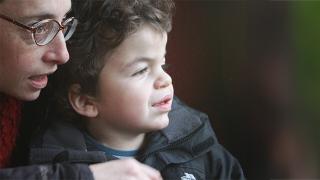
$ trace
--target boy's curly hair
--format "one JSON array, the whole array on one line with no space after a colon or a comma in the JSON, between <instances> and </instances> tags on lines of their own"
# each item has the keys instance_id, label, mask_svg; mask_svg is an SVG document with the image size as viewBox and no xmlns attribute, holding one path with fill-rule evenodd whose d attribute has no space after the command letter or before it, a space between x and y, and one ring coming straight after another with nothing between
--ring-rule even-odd
<instances>
[{"instance_id":1,"label":"boy's curly hair","mask_svg":"<svg viewBox=\"0 0 320 180\"><path fill-rule=\"evenodd\" d=\"M74 34L67 44L70 55L70 61L66 64L61 66L59 70L55 74L52 81L54 81L56 105L58 112L67 115L67 119L79 121L80 116L74 112L68 101L68 90L72 84L79 84L81 88L80 93L94 96L97 92L97 86L99 74L105 64L102 57L108 55L130 35L136 31L144 24L150 25L161 32L171 32L172 12L174 8L174 2L171 0L72 0L72 10L71 14L79 20L78 26Z\"/></svg>"}]
</instances>

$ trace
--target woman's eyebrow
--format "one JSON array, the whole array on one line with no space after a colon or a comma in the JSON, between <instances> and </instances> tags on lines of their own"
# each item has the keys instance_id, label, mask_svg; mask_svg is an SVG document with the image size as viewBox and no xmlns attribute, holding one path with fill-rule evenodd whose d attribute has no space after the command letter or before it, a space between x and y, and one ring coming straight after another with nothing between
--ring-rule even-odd
<instances>
[{"instance_id":1,"label":"woman's eyebrow","mask_svg":"<svg viewBox=\"0 0 320 180\"><path fill-rule=\"evenodd\" d=\"M53 19L55 16L51 14L40 14L36 15L32 15L23 17L23 19L27 19L25 20L30 19L51 19L49 18Z\"/></svg>"},{"instance_id":2,"label":"woman's eyebrow","mask_svg":"<svg viewBox=\"0 0 320 180\"><path fill-rule=\"evenodd\" d=\"M53 19L57 18L57 16L53 14L45 12L42 13L41 11L40 13L27 16L21 17L21 20L25 20L23 21L37 19L39 20L44 19ZM70 9L65 13L64 17L69 13L71 12L71 9Z\"/></svg>"}]
</instances>

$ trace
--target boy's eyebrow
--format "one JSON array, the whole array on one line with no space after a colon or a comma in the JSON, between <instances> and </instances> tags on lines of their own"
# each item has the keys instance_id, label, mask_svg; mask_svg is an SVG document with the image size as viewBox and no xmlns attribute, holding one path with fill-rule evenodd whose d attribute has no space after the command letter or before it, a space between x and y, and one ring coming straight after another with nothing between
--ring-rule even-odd
<instances>
[{"instance_id":1,"label":"boy's eyebrow","mask_svg":"<svg viewBox=\"0 0 320 180\"><path fill-rule=\"evenodd\" d=\"M131 62L127 64L122 68L125 69L126 69L134 65L135 64L142 62L155 61L155 59L151 58L143 57L140 57L136 58ZM166 54L166 50L163 56L164 59L166 55Z\"/></svg>"},{"instance_id":2,"label":"boy's eyebrow","mask_svg":"<svg viewBox=\"0 0 320 180\"><path fill-rule=\"evenodd\" d=\"M152 59L143 57L138 57L140 58L136 58L131 62L127 64L124 64L126 65L122 68L125 69L129 68L135 64L139 63L144 62L152 61Z\"/></svg>"}]
</instances>

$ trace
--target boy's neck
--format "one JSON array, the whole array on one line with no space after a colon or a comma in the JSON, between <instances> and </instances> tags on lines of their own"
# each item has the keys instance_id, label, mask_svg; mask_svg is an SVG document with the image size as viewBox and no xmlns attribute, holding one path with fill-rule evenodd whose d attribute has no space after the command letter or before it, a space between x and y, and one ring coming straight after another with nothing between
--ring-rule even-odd
<instances>
[{"instance_id":1,"label":"boy's neck","mask_svg":"<svg viewBox=\"0 0 320 180\"><path fill-rule=\"evenodd\" d=\"M110 148L127 151L130 150L138 150L142 145L144 141L145 135L145 133L136 134L124 133L116 132L112 130L108 129L104 129L102 132L100 128L96 128L91 126L87 128L88 133L92 136L100 143Z\"/></svg>"}]
</instances>

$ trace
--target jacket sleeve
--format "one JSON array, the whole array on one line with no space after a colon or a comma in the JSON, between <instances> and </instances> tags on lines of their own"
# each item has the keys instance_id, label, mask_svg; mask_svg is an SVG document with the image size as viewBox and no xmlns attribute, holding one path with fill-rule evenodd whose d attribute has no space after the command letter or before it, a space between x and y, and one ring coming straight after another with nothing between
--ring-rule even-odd
<instances>
[{"instance_id":1,"label":"jacket sleeve","mask_svg":"<svg viewBox=\"0 0 320 180\"><path fill-rule=\"evenodd\" d=\"M207 159L211 162L208 167L210 167L209 172L213 173L210 175L211 179L227 179L238 180L242 180L246 179L240 164L237 159L232 156L222 145L218 144L217 143L209 154L210 157Z\"/></svg>"},{"instance_id":2,"label":"jacket sleeve","mask_svg":"<svg viewBox=\"0 0 320 180\"><path fill-rule=\"evenodd\" d=\"M65 164L43 165L36 165L20 167L4 169L0 169L0 179L3 180L14 180L18 179L31 180L59 180L68 179L89 180L93 180L93 176L88 166L87 165L77 164L69 164L65 163Z\"/></svg>"},{"instance_id":3,"label":"jacket sleeve","mask_svg":"<svg viewBox=\"0 0 320 180\"><path fill-rule=\"evenodd\" d=\"M240 164L238 160L226 149L219 143L215 134L212 127L211 127L209 118L204 114L203 113L200 117L205 123L206 128L205 129L206 133L214 139L214 142L208 154L210 156L206 158L208 162L208 163L206 167L210 168L206 171L209 171L209 179L218 179L225 180L223 179L234 180L242 180L246 179Z\"/></svg>"}]
</instances>

